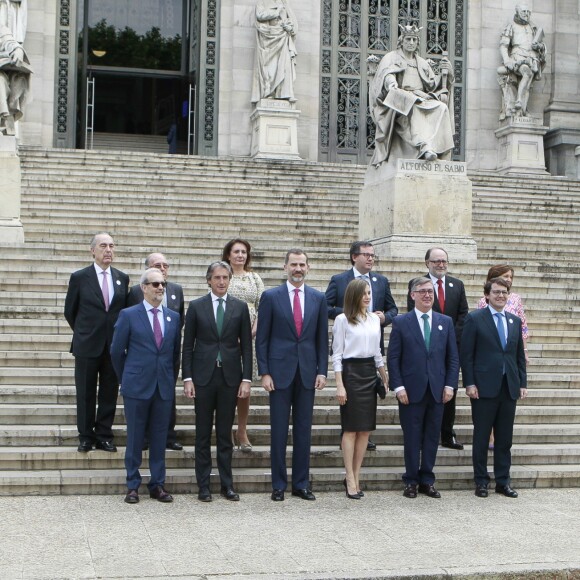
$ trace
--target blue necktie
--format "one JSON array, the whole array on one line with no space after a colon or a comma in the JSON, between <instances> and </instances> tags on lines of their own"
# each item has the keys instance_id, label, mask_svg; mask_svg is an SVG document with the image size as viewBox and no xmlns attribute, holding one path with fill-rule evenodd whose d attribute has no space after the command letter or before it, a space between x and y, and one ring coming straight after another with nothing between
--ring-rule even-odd
<instances>
[{"instance_id":1,"label":"blue necktie","mask_svg":"<svg viewBox=\"0 0 580 580\"><path fill-rule=\"evenodd\" d=\"M497 328L500 341L503 350L505 350L506 344L506 339L504 326L502 317L504 316L503 314L499 313L495 313L494 316L496 317L497 321Z\"/></svg>"}]
</instances>

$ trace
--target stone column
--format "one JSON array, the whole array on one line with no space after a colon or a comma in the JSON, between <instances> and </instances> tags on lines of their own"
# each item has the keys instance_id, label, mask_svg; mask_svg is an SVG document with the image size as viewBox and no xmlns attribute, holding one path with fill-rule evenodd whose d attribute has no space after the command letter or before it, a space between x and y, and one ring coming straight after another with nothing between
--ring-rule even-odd
<instances>
[{"instance_id":1,"label":"stone column","mask_svg":"<svg viewBox=\"0 0 580 580\"><path fill-rule=\"evenodd\" d=\"M577 176L575 149L580 143L580 37L578 33L580 26L580 14L577 2L555 2L554 13L554 47L552 92L549 104L544 111L544 125L551 127L545 138L546 162L551 175L563 175L573 178Z\"/></svg>"},{"instance_id":2,"label":"stone column","mask_svg":"<svg viewBox=\"0 0 580 580\"><path fill-rule=\"evenodd\" d=\"M0 136L0 245L15 245L24 243L24 233L20 217L21 177L20 161L15 137Z\"/></svg>"}]
</instances>

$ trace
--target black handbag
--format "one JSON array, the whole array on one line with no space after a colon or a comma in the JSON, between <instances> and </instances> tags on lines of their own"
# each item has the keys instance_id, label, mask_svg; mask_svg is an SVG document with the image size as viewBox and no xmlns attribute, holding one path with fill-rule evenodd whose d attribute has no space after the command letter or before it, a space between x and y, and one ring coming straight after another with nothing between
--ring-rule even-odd
<instances>
[{"instance_id":1,"label":"black handbag","mask_svg":"<svg viewBox=\"0 0 580 580\"><path fill-rule=\"evenodd\" d=\"M377 394L381 399L385 399L386 397L386 390L382 380L380 376L377 376L375 382L375 389Z\"/></svg>"}]
</instances>

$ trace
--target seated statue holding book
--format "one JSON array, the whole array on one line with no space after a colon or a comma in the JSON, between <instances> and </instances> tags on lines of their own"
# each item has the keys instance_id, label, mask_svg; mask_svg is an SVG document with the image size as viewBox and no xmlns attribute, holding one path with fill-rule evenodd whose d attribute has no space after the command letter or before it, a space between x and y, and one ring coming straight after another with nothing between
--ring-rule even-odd
<instances>
[{"instance_id":1,"label":"seated statue holding book","mask_svg":"<svg viewBox=\"0 0 580 580\"><path fill-rule=\"evenodd\" d=\"M453 106L452 89L454 77L451 63L445 56L440 60L438 75L433 69L434 62L425 60L418 55L420 29L413 25L400 26L401 33L395 50L388 53L382 58L370 83L369 96L372 116L376 126L375 149L371 164L378 168L384 161L402 158L416 158L432 161L439 159L450 159L454 145Z\"/></svg>"}]
</instances>

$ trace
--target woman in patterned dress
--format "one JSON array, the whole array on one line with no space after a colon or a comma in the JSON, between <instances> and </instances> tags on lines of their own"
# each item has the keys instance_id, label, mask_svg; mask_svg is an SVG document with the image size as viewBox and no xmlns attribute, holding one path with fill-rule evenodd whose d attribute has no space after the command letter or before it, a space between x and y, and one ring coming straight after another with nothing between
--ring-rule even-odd
<instances>
[{"instance_id":1,"label":"woman in patterned dress","mask_svg":"<svg viewBox=\"0 0 580 580\"><path fill-rule=\"evenodd\" d=\"M252 325L252 335L255 339L257 324L257 314L260 298L264 290L264 285L259 275L251 270L251 248L250 243L242 239L233 239L225 245L221 259L231 265L233 273L228 290L229 294L247 303ZM233 435L235 444L244 452L250 452L252 447L247 434L247 425L250 406L250 397L242 399L238 398L237 406L238 418L238 429ZM257 366L254 347L253 362L253 379L257 381Z\"/></svg>"}]
</instances>

